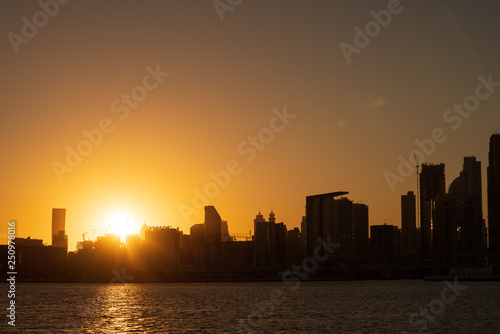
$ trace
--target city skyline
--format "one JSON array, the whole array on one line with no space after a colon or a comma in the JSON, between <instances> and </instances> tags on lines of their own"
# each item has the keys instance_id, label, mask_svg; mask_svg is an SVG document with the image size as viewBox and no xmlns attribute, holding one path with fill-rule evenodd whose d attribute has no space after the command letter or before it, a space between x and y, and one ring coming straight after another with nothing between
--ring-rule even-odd
<instances>
[{"instance_id":1,"label":"city skyline","mask_svg":"<svg viewBox=\"0 0 500 334\"><path fill-rule=\"evenodd\" d=\"M459 176L455 178L448 184L446 177L446 166L444 163L432 164L424 163L419 165L420 171L419 178L420 186L418 190L420 191L420 210L419 214L420 220L415 217L415 221L419 224L418 227L421 228L423 223L427 220L429 226L432 213L425 215L425 196L432 198L434 202L438 195L443 196L453 189L459 181L465 177L466 170L459 172ZM97 236L103 235L107 232L119 235L124 242L127 235L139 235L141 227L145 224L155 224L155 226L175 226L187 231L193 226L182 228L183 224L175 224L175 222L170 222L163 225L155 222L137 221L131 222L130 215L124 212L117 212L103 225L96 225L102 227L106 226L106 228L84 227L79 235L86 234L92 231L94 241L98 230ZM463 168L475 168L475 174L479 181L471 184L469 187L476 187L472 191L481 197L483 193L487 193L488 186L483 187L483 183L494 182L489 180L488 177L481 177L483 169L488 169L489 164L487 163L482 166L481 161L477 161L476 156L470 155L463 157ZM57 220L62 221L58 223L64 227L65 223L66 208L62 209L54 208L52 214L52 231L51 236L53 245L55 240L61 240L60 238L66 238L60 242L66 242L68 251L72 251L76 250L76 244L80 241L78 237L67 235L60 235L58 239L54 232L54 227ZM400 219L396 223L392 222L389 223L385 218L383 222L374 222L370 220L368 215L369 226L388 224L396 226L403 231L404 222L403 205L400 208ZM415 240L417 249L425 249L428 254L433 246L431 241L425 247L424 244L418 245L418 242L425 243L425 234L431 240L430 234L430 230L426 233L424 228L418 238L419 241ZM480 201L479 206L483 212L482 216L485 221L485 227L489 228L489 223L487 217L490 209L489 200ZM489 143L490 150L498 147L497 140L500 135L496 133L491 135ZM425 183L434 184L432 188L439 187L440 189L433 190L434 193L429 196L422 191L425 187ZM246 231L235 230L229 231L229 235L241 235L246 234ZM302 228L301 224L291 223L281 220L293 228L297 227ZM496 159L495 151L491 151L488 161L492 159ZM255 226L253 223L249 229L251 235L255 234ZM20 236L21 237L33 237L37 240L38 236L29 234ZM429 181L425 181L427 174L432 175L432 173L437 174L429 179ZM340 192L334 193L335 196L344 195L350 192ZM353 205L364 205L369 206L369 203L361 203L357 201ZM409 190L407 195L401 194L401 199L414 191ZM75 240L76 237L76 242L72 245L68 240ZM273 204L270 209L272 215L273 213ZM61 217L55 220L54 215ZM227 218L224 222L227 229ZM477 165L477 167L472 167L471 163ZM259 215L261 206L259 204ZM494 165L496 160L492 160ZM492 170L497 167L492 166ZM314 197L320 195L310 195ZM432 208L436 205L432 203ZM285 211L283 216L287 216ZM302 217L305 217L306 211ZM489 174L493 175L493 171ZM442 174L442 178L438 175ZM490 233L488 229L486 233ZM71 227L70 230L75 230ZM486 198L489 198L487 194ZM194 225L199 223L198 221Z\"/></svg>"}]
</instances>

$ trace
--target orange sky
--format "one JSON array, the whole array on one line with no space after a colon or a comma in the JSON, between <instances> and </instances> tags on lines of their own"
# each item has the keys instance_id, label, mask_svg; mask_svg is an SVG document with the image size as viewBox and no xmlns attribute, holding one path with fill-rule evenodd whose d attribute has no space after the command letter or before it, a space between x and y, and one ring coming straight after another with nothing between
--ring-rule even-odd
<instances>
[{"instance_id":1,"label":"orange sky","mask_svg":"<svg viewBox=\"0 0 500 334\"><path fill-rule=\"evenodd\" d=\"M414 172L392 191L383 174L388 171L397 173L400 155L407 158L417 147L414 141L429 138L434 128L442 128L448 137L426 158L426 162L446 163L447 185L459 174L464 155L476 155L482 163L485 186L489 136L499 127L500 92L494 92L455 130L442 118L448 108L474 94L480 76L500 81L499 50L495 38L500 32L497 3L474 4L403 2L401 12L348 63L339 46L341 42L354 44L355 28L374 20L370 12L387 9L387 2L320 1L244 2L220 19L211 3L114 1L105 3L89 1L67 3L16 52L8 38L1 40L0 59L2 64L0 134L4 158L0 167L0 220L17 220L17 237L41 238L50 245L51 208L66 207L69 248L73 249L83 233L106 229L113 215L121 213L138 224L178 226L187 234L191 225L203 222L203 209L185 219L180 208L192 207L195 188L201 191L212 179L209 172L232 170L228 184L210 191L218 193L208 200L229 223L230 233L248 233L259 208L266 217L272 205L278 219L291 228L300 226L307 195L346 190L351 200L369 205L371 224L400 224L400 195L417 187ZM35 3L8 2L0 4L0 32L22 34L23 16L31 19L41 8ZM81 162L67 166L67 147L86 153ZM273 121L284 109L295 118ZM85 131L94 133L92 146L85 146ZM59 177L53 164L68 167ZM0 234L0 244L5 242L7 227ZM100 128L102 138L92 130Z\"/></svg>"}]
</instances>

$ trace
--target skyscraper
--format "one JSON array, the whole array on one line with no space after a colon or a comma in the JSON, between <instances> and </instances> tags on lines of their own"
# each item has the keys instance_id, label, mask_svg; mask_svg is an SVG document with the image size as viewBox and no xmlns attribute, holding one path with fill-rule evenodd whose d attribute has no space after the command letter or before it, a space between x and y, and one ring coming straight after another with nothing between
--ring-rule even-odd
<instances>
[{"instance_id":1,"label":"skyscraper","mask_svg":"<svg viewBox=\"0 0 500 334\"><path fill-rule=\"evenodd\" d=\"M488 216L489 238L489 251L493 253L500 253L500 134L496 133L490 137L489 150L489 164L487 168L487 183L488 205ZM497 257L496 261L500 261Z\"/></svg>"},{"instance_id":2,"label":"skyscraper","mask_svg":"<svg viewBox=\"0 0 500 334\"><path fill-rule=\"evenodd\" d=\"M206 254L206 264L208 268L212 269L220 267L221 255L221 241L222 219L217 211L214 206L205 206L204 238L207 243L208 250Z\"/></svg>"},{"instance_id":3,"label":"skyscraper","mask_svg":"<svg viewBox=\"0 0 500 334\"><path fill-rule=\"evenodd\" d=\"M401 195L401 215L402 237L402 254L415 254L417 249L416 246L416 197L413 191L408 191L407 195Z\"/></svg>"},{"instance_id":4,"label":"skyscraper","mask_svg":"<svg viewBox=\"0 0 500 334\"><path fill-rule=\"evenodd\" d=\"M334 192L323 194L310 196L306 196L306 251L309 256L313 255L315 249L319 244L317 240L318 237L325 240L329 237L331 242L340 244L339 255L344 256L354 255L354 241L352 201L345 198L336 199L336 197L348 194L348 192Z\"/></svg>"},{"instance_id":5,"label":"skyscraper","mask_svg":"<svg viewBox=\"0 0 500 334\"><path fill-rule=\"evenodd\" d=\"M221 242L221 237L222 221L220 216L214 206L205 206L205 221L204 225L205 229L205 240L210 243L214 243Z\"/></svg>"},{"instance_id":6,"label":"skyscraper","mask_svg":"<svg viewBox=\"0 0 500 334\"><path fill-rule=\"evenodd\" d=\"M461 201L462 206L461 210L463 247L463 252L471 254L480 254L484 252L484 237L483 233L484 229L483 221L482 202L481 171L481 162L476 160L475 156L464 157L463 169L460 175L461 183L460 181L462 198Z\"/></svg>"},{"instance_id":7,"label":"skyscraper","mask_svg":"<svg viewBox=\"0 0 500 334\"><path fill-rule=\"evenodd\" d=\"M255 251L256 265L259 267L267 266L276 264L276 225L274 222L275 218L273 213L270 214L269 221L265 221L264 217L259 210L259 212L254 220L254 233Z\"/></svg>"},{"instance_id":8,"label":"skyscraper","mask_svg":"<svg viewBox=\"0 0 500 334\"><path fill-rule=\"evenodd\" d=\"M430 253L432 249L432 227L435 216L435 205L436 201L439 196L444 196L445 192L445 164L423 164L420 176L420 207L421 229L421 253Z\"/></svg>"},{"instance_id":9,"label":"skyscraper","mask_svg":"<svg viewBox=\"0 0 500 334\"><path fill-rule=\"evenodd\" d=\"M354 249L355 255L360 256L365 256L369 255L370 251L369 238L369 219L368 206L364 204L358 203L353 203L352 208L353 225Z\"/></svg>"},{"instance_id":10,"label":"skyscraper","mask_svg":"<svg viewBox=\"0 0 500 334\"><path fill-rule=\"evenodd\" d=\"M52 213L52 246L57 247L62 247L67 249L68 245L68 239L65 233L65 219L66 209L58 208L53 208Z\"/></svg>"}]
</instances>

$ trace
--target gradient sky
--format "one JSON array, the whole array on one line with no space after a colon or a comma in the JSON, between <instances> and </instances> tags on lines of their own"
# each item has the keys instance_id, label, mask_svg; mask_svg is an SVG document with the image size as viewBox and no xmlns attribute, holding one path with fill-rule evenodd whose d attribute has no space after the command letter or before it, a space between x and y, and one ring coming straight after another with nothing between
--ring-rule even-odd
<instances>
[{"instance_id":1,"label":"gradient sky","mask_svg":"<svg viewBox=\"0 0 500 334\"><path fill-rule=\"evenodd\" d=\"M500 127L500 87L455 131L442 118L446 110L474 93L480 75L500 82L499 3L491 1L401 1L402 12L392 15L391 22L347 63L339 43L354 44L355 26L362 28L373 18L369 12L387 9L388 1L296 1L245 1L225 13L222 22L210 1L69 1L15 53L7 34L22 35L23 17L31 21L40 8L36 1L7 0L0 2L1 62L0 138L2 147L0 221L17 220L17 237L41 238L50 245L52 207L65 207L70 251L89 229L105 230L114 214L127 215L137 225L171 225L189 233L189 226L203 222L203 210L185 220L178 207L193 204L194 188L201 189L211 181L209 173L225 169L228 161L237 161L241 170L210 202L229 223L230 233L248 233L259 208L267 218L272 205L278 219L291 228L300 226L307 195L345 190L351 200L369 205L370 224L400 224L400 195L417 188L414 173L391 191L383 174L387 171L397 173L399 154L407 158L416 147L415 140L429 138L433 129L442 128L448 137L425 162L446 164L447 186L458 176L465 155L475 155L482 162L484 191L489 137ZM65 165L67 145L75 149L85 137L81 131L95 129L105 117L112 121L114 128L72 171L64 174L60 183L52 166L55 161ZM110 105L142 82L148 67L170 73L123 121ZM249 162L237 147L268 126L274 115L273 108L284 110L297 116ZM7 227L3 225L0 242L5 243Z\"/></svg>"}]
</instances>

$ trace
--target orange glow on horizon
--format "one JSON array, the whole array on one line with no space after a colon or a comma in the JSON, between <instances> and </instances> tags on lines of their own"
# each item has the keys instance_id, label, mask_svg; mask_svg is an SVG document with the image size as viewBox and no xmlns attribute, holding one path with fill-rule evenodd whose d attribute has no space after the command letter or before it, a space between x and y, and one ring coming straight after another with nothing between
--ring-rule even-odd
<instances>
[{"instance_id":1,"label":"orange glow on horizon","mask_svg":"<svg viewBox=\"0 0 500 334\"><path fill-rule=\"evenodd\" d=\"M108 219L108 232L115 234L120 236L121 242L124 243L127 235L139 234L140 227L134 218L129 214L125 212L116 212L111 215Z\"/></svg>"}]
</instances>

